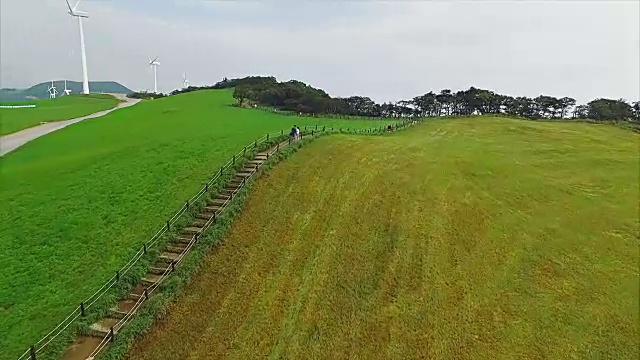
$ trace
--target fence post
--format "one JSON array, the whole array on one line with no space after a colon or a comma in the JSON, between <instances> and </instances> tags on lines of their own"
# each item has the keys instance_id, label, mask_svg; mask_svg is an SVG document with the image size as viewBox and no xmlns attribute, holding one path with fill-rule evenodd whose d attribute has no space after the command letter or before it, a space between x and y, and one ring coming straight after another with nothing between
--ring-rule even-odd
<instances>
[{"instance_id":1,"label":"fence post","mask_svg":"<svg viewBox=\"0 0 640 360\"><path fill-rule=\"evenodd\" d=\"M114 342L114 328L112 327L110 327L110 331L109 334L110 338L110 342Z\"/></svg>"},{"instance_id":2,"label":"fence post","mask_svg":"<svg viewBox=\"0 0 640 360\"><path fill-rule=\"evenodd\" d=\"M246 154L246 145L243 150L243 156L247 155Z\"/></svg>"},{"instance_id":3,"label":"fence post","mask_svg":"<svg viewBox=\"0 0 640 360\"><path fill-rule=\"evenodd\" d=\"M116 272L116 281L119 281L120 279L120 272L118 269Z\"/></svg>"},{"instance_id":4,"label":"fence post","mask_svg":"<svg viewBox=\"0 0 640 360\"><path fill-rule=\"evenodd\" d=\"M35 348L32 344L32 346L30 346L30 360L36 360L36 353Z\"/></svg>"},{"instance_id":5,"label":"fence post","mask_svg":"<svg viewBox=\"0 0 640 360\"><path fill-rule=\"evenodd\" d=\"M171 261L171 270L172 272L175 271L175 261Z\"/></svg>"},{"instance_id":6,"label":"fence post","mask_svg":"<svg viewBox=\"0 0 640 360\"><path fill-rule=\"evenodd\" d=\"M185 204L186 209L189 209L189 204L190 206L189 201L190 200L187 200Z\"/></svg>"},{"instance_id":7,"label":"fence post","mask_svg":"<svg viewBox=\"0 0 640 360\"><path fill-rule=\"evenodd\" d=\"M257 140L255 140L254 143L254 148L258 147L257 146Z\"/></svg>"},{"instance_id":8,"label":"fence post","mask_svg":"<svg viewBox=\"0 0 640 360\"><path fill-rule=\"evenodd\" d=\"M279 152L279 143L278 143L276 148L276 152Z\"/></svg>"},{"instance_id":9,"label":"fence post","mask_svg":"<svg viewBox=\"0 0 640 360\"><path fill-rule=\"evenodd\" d=\"M213 218L213 223L216 223L217 219L216 213L214 211Z\"/></svg>"},{"instance_id":10,"label":"fence post","mask_svg":"<svg viewBox=\"0 0 640 360\"><path fill-rule=\"evenodd\" d=\"M143 244L143 254L146 254L147 252L147 244L145 244L147 243Z\"/></svg>"},{"instance_id":11,"label":"fence post","mask_svg":"<svg viewBox=\"0 0 640 360\"><path fill-rule=\"evenodd\" d=\"M312 130L311 133L312 137L314 134L314 130Z\"/></svg>"},{"instance_id":12,"label":"fence post","mask_svg":"<svg viewBox=\"0 0 640 360\"><path fill-rule=\"evenodd\" d=\"M316 131L318 129L318 125L316 123L315 128Z\"/></svg>"},{"instance_id":13,"label":"fence post","mask_svg":"<svg viewBox=\"0 0 640 360\"><path fill-rule=\"evenodd\" d=\"M266 137L266 141L269 141L269 134L267 133Z\"/></svg>"},{"instance_id":14,"label":"fence post","mask_svg":"<svg viewBox=\"0 0 640 360\"><path fill-rule=\"evenodd\" d=\"M288 140L288 144L291 145L291 137L289 137Z\"/></svg>"},{"instance_id":15,"label":"fence post","mask_svg":"<svg viewBox=\"0 0 640 360\"><path fill-rule=\"evenodd\" d=\"M307 126L305 126L304 130L306 131L307 130Z\"/></svg>"},{"instance_id":16,"label":"fence post","mask_svg":"<svg viewBox=\"0 0 640 360\"><path fill-rule=\"evenodd\" d=\"M144 288L143 294L145 298L145 300L148 300L149 298L148 292L147 288Z\"/></svg>"},{"instance_id":17,"label":"fence post","mask_svg":"<svg viewBox=\"0 0 640 360\"><path fill-rule=\"evenodd\" d=\"M205 185L205 191L208 192L208 188L209 184L207 182Z\"/></svg>"},{"instance_id":18,"label":"fence post","mask_svg":"<svg viewBox=\"0 0 640 360\"><path fill-rule=\"evenodd\" d=\"M81 302L80 305L80 312L82 317L85 317L86 316L85 307L83 302Z\"/></svg>"},{"instance_id":19,"label":"fence post","mask_svg":"<svg viewBox=\"0 0 640 360\"><path fill-rule=\"evenodd\" d=\"M232 162L233 165L235 165L236 157L237 156L233 155Z\"/></svg>"},{"instance_id":20,"label":"fence post","mask_svg":"<svg viewBox=\"0 0 640 360\"><path fill-rule=\"evenodd\" d=\"M166 222L166 228L168 232L170 229L170 222L168 219Z\"/></svg>"},{"instance_id":21,"label":"fence post","mask_svg":"<svg viewBox=\"0 0 640 360\"><path fill-rule=\"evenodd\" d=\"M283 134L283 130L281 130L281 137Z\"/></svg>"},{"instance_id":22,"label":"fence post","mask_svg":"<svg viewBox=\"0 0 640 360\"><path fill-rule=\"evenodd\" d=\"M221 167L219 173L220 176L222 176L223 171L223 167Z\"/></svg>"}]
</instances>

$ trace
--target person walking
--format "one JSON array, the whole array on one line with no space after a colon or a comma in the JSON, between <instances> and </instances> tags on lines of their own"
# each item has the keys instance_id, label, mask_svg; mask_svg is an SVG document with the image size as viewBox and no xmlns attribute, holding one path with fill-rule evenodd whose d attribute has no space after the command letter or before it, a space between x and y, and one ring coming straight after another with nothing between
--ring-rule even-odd
<instances>
[{"instance_id":1,"label":"person walking","mask_svg":"<svg viewBox=\"0 0 640 360\"><path fill-rule=\"evenodd\" d=\"M296 126L295 125L296 133L296 140L299 140L301 135L300 128Z\"/></svg>"},{"instance_id":2,"label":"person walking","mask_svg":"<svg viewBox=\"0 0 640 360\"><path fill-rule=\"evenodd\" d=\"M289 134L291 142L296 140L297 129L298 128L294 125L291 129Z\"/></svg>"}]
</instances>

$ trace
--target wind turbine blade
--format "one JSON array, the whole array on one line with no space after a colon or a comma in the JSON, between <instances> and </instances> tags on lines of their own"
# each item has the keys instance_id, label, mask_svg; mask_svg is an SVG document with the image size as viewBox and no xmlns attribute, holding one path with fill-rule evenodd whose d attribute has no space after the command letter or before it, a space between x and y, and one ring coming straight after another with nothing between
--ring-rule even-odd
<instances>
[{"instance_id":1,"label":"wind turbine blade","mask_svg":"<svg viewBox=\"0 0 640 360\"><path fill-rule=\"evenodd\" d=\"M73 10L68 0L66 0L66 2L68 6L70 12L73 12Z\"/></svg>"},{"instance_id":2,"label":"wind turbine blade","mask_svg":"<svg viewBox=\"0 0 640 360\"><path fill-rule=\"evenodd\" d=\"M81 1L82 0L78 0L73 8L73 11L75 11L78 7Z\"/></svg>"},{"instance_id":3,"label":"wind turbine blade","mask_svg":"<svg viewBox=\"0 0 640 360\"><path fill-rule=\"evenodd\" d=\"M154 58L152 62L156 62L158 60L159 56L156 56L156 58Z\"/></svg>"},{"instance_id":4,"label":"wind turbine blade","mask_svg":"<svg viewBox=\"0 0 640 360\"><path fill-rule=\"evenodd\" d=\"M148 56L149 62L150 65L152 62L152 60L150 56Z\"/></svg>"}]
</instances>

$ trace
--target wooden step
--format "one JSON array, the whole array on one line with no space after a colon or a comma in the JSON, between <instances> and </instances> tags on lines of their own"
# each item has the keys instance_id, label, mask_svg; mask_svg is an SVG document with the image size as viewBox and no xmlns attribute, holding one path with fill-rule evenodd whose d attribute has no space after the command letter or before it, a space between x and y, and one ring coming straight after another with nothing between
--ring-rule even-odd
<instances>
[{"instance_id":1,"label":"wooden step","mask_svg":"<svg viewBox=\"0 0 640 360\"><path fill-rule=\"evenodd\" d=\"M218 206L205 206L203 210L204 210L205 213L208 213L213 214L218 212L222 209Z\"/></svg>"},{"instance_id":2,"label":"wooden step","mask_svg":"<svg viewBox=\"0 0 640 360\"><path fill-rule=\"evenodd\" d=\"M197 217L192 221L192 225L198 227L203 227L207 224L209 219L201 219Z\"/></svg>"},{"instance_id":3,"label":"wooden step","mask_svg":"<svg viewBox=\"0 0 640 360\"><path fill-rule=\"evenodd\" d=\"M141 283L146 284L144 285L150 286L158 282L161 278L161 277L162 276L149 273L147 273L144 278L141 279Z\"/></svg>"},{"instance_id":4,"label":"wooden step","mask_svg":"<svg viewBox=\"0 0 640 360\"><path fill-rule=\"evenodd\" d=\"M205 212L204 212L196 215L196 219L204 220L207 221L213 217L213 213Z\"/></svg>"},{"instance_id":5,"label":"wooden step","mask_svg":"<svg viewBox=\"0 0 640 360\"><path fill-rule=\"evenodd\" d=\"M126 300L121 300L113 307L109 309L110 317L114 318L121 319L125 316L131 311L132 311L137 301L129 299L124 299Z\"/></svg>"},{"instance_id":6,"label":"wooden step","mask_svg":"<svg viewBox=\"0 0 640 360\"><path fill-rule=\"evenodd\" d=\"M177 261L179 257L179 254L164 252L159 255L159 259L167 263L169 263Z\"/></svg>"},{"instance_id":7,"label":"wooden step","mask_svg":"<svg viewBox=\"0 0 640 360\"><path fill-rule=\"evenodd\" d=\"M149 269L149 273L157 275L161 275L165 273L169 267L168 267L166 263L162 263L162 266L157 266L152 267Z\"/></svg>"},{"instance_id":8,"label":"wooden step","mask_svg":"<svg viewBox=\"0 0 640 360\"><path fill-rule=\"evenodd\" d=\"M230 202L230 199L219 199L217 198L210 201L209 204L212 205L220 207Z\"/></svg>"},{"instance_id":9,"label":"wooden step","mask_svg":"<svg viewBox=\"0 0 640 360\"><path fill-rule=\"evenodd\" d=\"M113 326L114 334L119 330L116 326L121 319L114 318L105 318L95 323L90 326L90 332L95 335L103 337L107 336L110 332L110 330Z\"/></svg>"},{"instance_id":10,"label":"wooden step","mask_svg":"<svg viewBox=\"0 0 640 360\"><path fill-rule=\"evenodd\" d=\"M176 244L180 244L187 245L191 242L192 238L187 236L181 236L177 238L175 242Z\"/></svg>"},{"instance_id":11,"label":"wooden step","mask_svg":"<svg viewBox=\"0 0 640 360\"><path fill-rule=\"evenodd\" d=\"M142 284L138 284L130 291L129 295L129 299L135 300L136 302L139 298L143 297L145 286Z\"/></svg>"},{"instance_id":12,"label":"wooden step","mask_svg":"<svg viewBox=\"0 0 640 360\"><path fill-rule=\"evenodd\" d=\"M186 227L188 228L183 229L181 233L181 234L190 236L193 235L200 233L202 229L198 227Z\"/></svg>"},{"instance_id":13,"label":"wooden step","mask_svg":"<svg viewBox=\"0 0 640 360\"><path fill-rule=\"evenodd\" d=\"M256 165L261 165L265 162L262 160L255 160L255 159L247 162L247 164L252 165L254 165L250 167L255 168Z\"/></svg>"},{"instance_id":14,"label":"wooden step","mask_svg":"<svg viewBox=\"0 0 640 360\"><path fill-rule=\"evenodd\" d=\"M237 173L236 173L235 177L240 179L244 179L250 177L255 172L239 172Z\"/></svg>"},{"instance_id":15,"label":"wooden step","mask_svg":"<svg viewBox=\"0 0 640 360\"><path fill-rule=\"evenodd\" d=\"M235 188L224 188L221 192L222 195L230 196L235 195L236 190L237 192L237 187Z\"/></svg>"},{"instance_id":16,"label":"wooden step","mask_svg":"<svg viewBox=\"0 0 640 360\"><path fill-rule=\"evenodd\" d=\"M177 244L175 245L170 245L166 247L165 251L171 253L179 254L183 253L186 248L186 246L180 246Z\"/></svg>"}]
</instances>

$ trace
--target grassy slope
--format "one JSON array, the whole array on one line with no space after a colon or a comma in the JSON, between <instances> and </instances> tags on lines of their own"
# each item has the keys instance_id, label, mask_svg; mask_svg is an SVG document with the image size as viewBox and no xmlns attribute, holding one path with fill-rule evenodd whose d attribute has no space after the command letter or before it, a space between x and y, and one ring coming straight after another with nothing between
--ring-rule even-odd
<instances>
[{"instance_id":1,"label":"grassy slope","mask_svg":"<svg viewBox=\"0 0 640 360\"><path fill-rule=\"evenodd\" d=\"M227 106L233 100L229 91L203 91L143 103L94 120L83 122L33 141L0 159L0 204L0 265L0 359L14 358L29 345L45 334L82 300L91 294L133 255L137 248L153 234L190 197L197 192L212 173L245 145L266 133L312 123L311 119L281 116L248 109L239 109ZM368 121L353 122L321 120L320 124L340 126L372 126L380 123Z\"/></svg>"},{"instance_id":2,"label":"grassy slope","mask_svg":"<svg viewBox=\"0 0 640 360\"><path fill-rule=\"evenodd\" d=\"M110 95L102 94L92 94L90 95L78 95L64 96L54 99L39 100L30 102L2 104L5 105L15 105L35 104L37 108L9 109L0 109L0 135L5 135L38 125L42 122L51 122L71 119L95 113L115 107L120 101Z\"/></svg>"},{"instance_id":3,"label":"grassy slope","mask_svg":"<svg viewBox=\"0 0 640 360\"><path fill-rule=\"evenodd\" d=\"M340 136L320 139L271 172L254 186L244 212L239 216L225 242L212 253L179 300L149 334L135 344L130 359L362 358L438 358L442 359L587 358L638 359L638 271L637 262L638 136L613 127L579 124L552 124L499 119L466 120L436 121L401 134L381 138Z\"/></svg>"}]
</instances>

